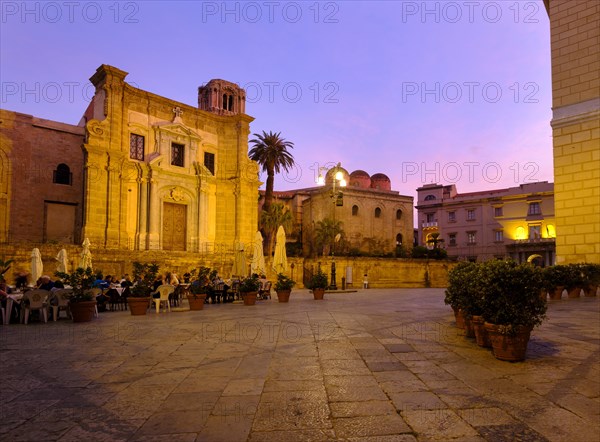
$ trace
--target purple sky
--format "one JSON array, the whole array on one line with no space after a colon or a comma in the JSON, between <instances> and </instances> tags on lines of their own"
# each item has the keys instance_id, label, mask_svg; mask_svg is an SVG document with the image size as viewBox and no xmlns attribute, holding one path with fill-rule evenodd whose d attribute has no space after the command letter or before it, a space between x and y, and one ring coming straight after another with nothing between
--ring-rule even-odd
<instances>
[{"instance_id":1,"label":"purple sky","mask_svg":"<svg viewBox=\"0 0 600 442\"><path fill-rule=\"evenodd\" d=\"M293 151L298 167L288 176L276 176L275 189L280 190L313 186L316 167L340 161L349 172L358 169L390 176L393 189L416 197L416 187L432 182L457 185L459 192L507 187L530 181L552 180L550 46L548 17L541 1L453 2L211 2L3 2L0 30L1 108L77 125L93 92L88 80L100 64L109 64L129 72L129 84L190 105L197 105L197 87L216 77L235 82L247 90L246 112L255 118L251 132L276 131L296 145Z\"/></svg>"}]
</instances>

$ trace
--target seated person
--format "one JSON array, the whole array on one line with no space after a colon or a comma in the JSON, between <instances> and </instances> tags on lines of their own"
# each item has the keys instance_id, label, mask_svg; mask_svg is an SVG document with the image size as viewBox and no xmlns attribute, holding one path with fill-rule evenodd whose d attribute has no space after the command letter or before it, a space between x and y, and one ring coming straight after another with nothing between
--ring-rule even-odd
<instances>
[{"instance_id":1,"label":"seated person","mask_svg":"<svg viewBox=\"0 0 600 442\"><path fill-rule=\"evenodd\" d=\"M54 282L51 280L49 276L45 275L43 275L40 279L40 284L36 287L39 289L50 291L54 286Z\"/></svg>"}]
</instances>

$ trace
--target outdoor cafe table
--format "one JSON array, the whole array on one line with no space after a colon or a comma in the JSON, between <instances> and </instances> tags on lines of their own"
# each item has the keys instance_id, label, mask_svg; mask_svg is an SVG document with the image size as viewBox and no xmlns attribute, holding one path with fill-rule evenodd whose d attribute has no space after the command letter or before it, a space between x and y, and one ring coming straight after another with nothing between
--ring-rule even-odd
<instances>
[{"instance_id":1,"label":"outdoor cafe table","mask_svg":"<svg viewBox=\"0 0 600 442\"><path fill-rule=\"evenodd\" d=\"M13 303L14 302L20 303L23 297L23 293L17 292L16 293L8 294L7 296L6 303L6 307L5 314L3 319L3 323L4 325L8 325L10 320L12 311Z\"/></svg>"}]
</instances>

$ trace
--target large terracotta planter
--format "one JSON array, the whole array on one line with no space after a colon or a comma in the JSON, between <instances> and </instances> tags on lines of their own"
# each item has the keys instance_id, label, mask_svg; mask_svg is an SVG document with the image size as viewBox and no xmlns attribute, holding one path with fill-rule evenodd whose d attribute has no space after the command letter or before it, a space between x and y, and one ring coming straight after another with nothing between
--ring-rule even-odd
<instances>
[{"instance_id":1,"label":"large terracotta planter","mask_svg":"<svg viewBox=\"0 0 600 442\"><path fill-rule=\"evenodd\" d=\"M196 295L188 295L187 297L190 309L194 311L203 310L206 298L206 294L200 294Z\"/></svg>"},{"instance_id":2,"label":"large terracotta planter","mask_svg":"<svg viewBox=\"0 0 600 442\"><path fill-rule=\"evenodd\" d=\"M585 297L595 297L597 292L598 286L596 285L592 285L585 287L584 290Z\"/></svg>"},{"instance_id":3,"label":"large terracotta planter","mask_svg":"<svg viewBox=\"0 0 600 442\"><path fill-rule=\"evenodd\" d=\"M257 297L258 292L243 292L241 293L244 303L244 305L250 306L255 305Z\"/></svg>"},{"instance_id":4,"label":"large terracotta planter","mask_svg":"<svg viewBox=\"0 0 600 442\"><path fill-rule=\"evenodd\" d=\"M521 327L515 335L501 334L498 326L486 322L485 327L492 345L493 353L496 358L500 360L516 362L524 360L530 336L531 330L530 328Z\"/></svg>"},{"instance_id":5,"label":"large terracotta planter","mask_svg":"<svg viewBox=\"0 0 600 442\"><path fill-rule=\"evenodd\" d=\"M315 288L313 289L312 289L314 300L322 300L324 299L325 289L323 288Z\"/></svg>"},{"instance_id":6,"label":"large terracotta planter","mask_svg":"<svg viewBox=\"0 0 600 442\"><path fill-rule=\"evenodd\" d=\"M470 318L464 317L465 331L465 337L470 338L475 338L475 334L474 329L472 322Z\"/></svg>"},{"instance_id":7,"label":"large terracotta planter","mask_svg":"<svg viewBox=\"0 0 600 442\"><path fill-rule=\"evenodd\" d=\"M82 301L71 303L69 303L69 308L74 322L88 322L92 321L94 315L97 302L95 300L91 301Z\"/></svg>"},{"instance_id":8,"label":"large terracotta planter","mask_svg":"<svg viewBox=\"0 0 600 442\"><path fill-rule=\"evenodd\" d=\"M149 305L150 299L149 297L136 297L128 296L127 300L131 314L132 315L146 315L147 310Z\"/></svg>"},{"instance_id":9,"label":"large terracotta planter","mask_svg":"<svg viewBox=\"0 0 600 442\"><path fill-rule=\"evenodd\" d=\"M564 289L564 286L557 286L554 291L550 291L549 293L550 299L555 300L560 300L562 297L562 293Z\"/></svg>"},{"instance_id":10,"label":"large terracotta planter","mask_svg":"<svg viewBox=\"0 0 600 442\"><path fill-rule=\"evenodd\" d=\"M581 287L576 287L569 290L568 291L568 297L571 298L579 298L581 294Z\"/></svg>"},{"instance_id":11,"label":"large terracotta planter","mask_svg":"<svg viewBox=\"0 0 600 442\"><path fill-rule=\"evenodd\" d=\"M278 301L281 303L285 303L289 302L290 294L291 294L291 290L278 290L280 291L276 291L278 297Z\"/></svg>"},{"instance_id":12,"label":"large terracotta planter","mask_svg":"<svg viewBox=\"0 0 600 442\"><path fill-rule=\"evenodd\" d=\"M471 320L472 325L474 330L476 342L479 346L487 348L491 348L491 343L487 332L484 325L484 320L482 316L473 316Z\"/></svg>"},{"instance_id":13,"label":"large terracotta planter","mask_svg":"<svg viewBox=\"0 0 600 442\"><path fill-rule=\"evenodd\" d=\"M455 315L456 327L460 329L465 329L465 324L463 312L459 309L455 308L453 308L454 314Z\"/></svg>"}]
</instances>

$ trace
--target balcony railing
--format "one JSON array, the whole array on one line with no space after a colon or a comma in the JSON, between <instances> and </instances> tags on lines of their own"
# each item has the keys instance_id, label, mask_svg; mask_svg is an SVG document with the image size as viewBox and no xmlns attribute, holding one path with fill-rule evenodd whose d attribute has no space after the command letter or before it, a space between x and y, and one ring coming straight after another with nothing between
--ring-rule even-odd
<instances>
[{"instance_id":1,"label":"balcony railing","mask_svg":"<svg viewBox=\"0 0 600 442\"><path fill-rule=\"evenodd\" d=\"M432 222L422 222L422 228L438 227L438 222L436 221Z\"/></svg>"}]
</instances>

